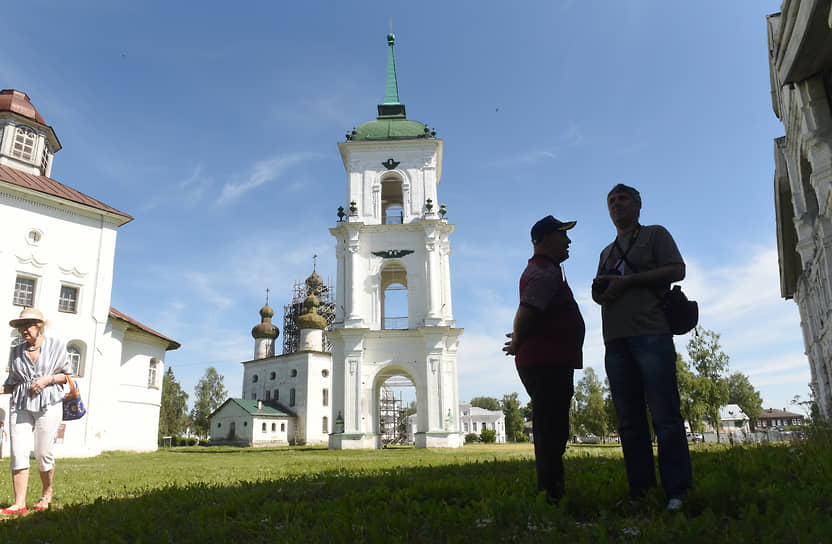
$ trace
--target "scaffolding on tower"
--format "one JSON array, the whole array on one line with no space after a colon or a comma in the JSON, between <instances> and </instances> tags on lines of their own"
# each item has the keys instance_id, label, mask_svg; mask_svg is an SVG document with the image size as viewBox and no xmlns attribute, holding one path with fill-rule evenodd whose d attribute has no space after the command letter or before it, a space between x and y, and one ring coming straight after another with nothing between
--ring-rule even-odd
<instances>
[{"instance_id":1,"label":"scaffolding on tower","mask_svg":"<svg viewBox=\"0 0 832 544\"><path fill-rule=\"evenodd\" d=\"M295 320L304 313L303 303L310 292L305 282L294 280L292 290L292 298L290 303L284 306L283 339L283 355L298 352L300 333ZM332 331L332 324L335 318L335 294L331 282L321 285L320 292L316 294L320 302L318 313L328 322L325 331ZM331 344L326 334L323 336L323 350L331 353Z\"/></svg>"}]
</instances>

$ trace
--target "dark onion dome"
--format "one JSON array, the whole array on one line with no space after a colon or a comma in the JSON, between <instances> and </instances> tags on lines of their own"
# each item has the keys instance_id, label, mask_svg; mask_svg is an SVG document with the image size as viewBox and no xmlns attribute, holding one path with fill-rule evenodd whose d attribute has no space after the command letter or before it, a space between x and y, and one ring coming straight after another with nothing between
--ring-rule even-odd
<instances>
[{"instance_id":1,"label":"dark onion dome","mask_svg":"<svg viewBox=\"0 0 832 544\"><path fill-rule=\"evenodd\" d=\"M319 294L324 284L322 278L313 270L312 274L306 278L305 283L307 289L307 293L314 294Z\"/></svg>"},{"instance_id":2,"label":"dark onion dome","mask_svg":"<svg viewBox=\"0 0 832 544\"><path fill-rule=\"evenodd\" d=\"M278 327L271 323L271 319L274 315L273 309L267 304L260 309L261 323L253 327L251 334L255 339L264 338L269 338L274 339L279 335L279 331Z\"/></svg>"},{"instance_id":3,"label":"dark onion dome","mask_svg":"<svg viewBox=\"0 0 832 544\"><path fill-rule=\"evenodd\" d=\"M307 329L325 329L327 325L326 319L316 312L320 303L316 296L310 293L304 301L304 307L305 313L296 318L296 324L300 330Z\"/></svg>"}]
</instances>

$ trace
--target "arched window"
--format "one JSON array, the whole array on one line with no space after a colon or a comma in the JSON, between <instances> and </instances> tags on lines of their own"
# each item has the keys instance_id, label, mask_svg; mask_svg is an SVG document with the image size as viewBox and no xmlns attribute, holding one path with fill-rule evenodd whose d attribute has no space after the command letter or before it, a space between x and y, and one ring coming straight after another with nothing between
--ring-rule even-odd
<instances>
[{"instance_id":1,"label":"arched window","mask_svg":"<svg viewBox=\"0 0 832 544\"><path fill-rule=\"evenodd\" d=\"M289 406L295 406L295 402L296 392L295 388L290 388L290 393Z\"/></svg>"},{"instance_id":2,"label":"arched window","mask_svg":"<svg viewBox=\"0 0 832 544\"><path fill-rule=\"evenodd\" d=\"M252 378L252 382L255 383L257 383L259 379L259 376L256 374L254 374Z\"/></svg>"},{"instance_id":3,"label":"arched window","mask_svg":"<svg viewBox=\"0 0 832 544\"><path fill-rule=\"evenodd\" d=\"M324 406L328 406L329 402L329 392L327 388L322 389L322 405Z\"/></svg>"},{"instance_id":4,"label":"arched window","mask_svg":"<svg viewBox=\"0 0 832 544\"><path fill-rule=\"evenodd\" d=\"M381 182L381 202L382 224L403 224L403 200L402 181L397 175L387 175Z\"/></svg>"},{"instance_id":5,"label":"arched window","mask_svg":"<svg viewBox=\"0 0 832 544\"><path fill-rule=\"evenodd\" d=\"M267 424L264 422L263 422L261 427L261 431L264 432L268 431L267 430Z\"/></svg>"},{"instance_id":6,"label":"arched window","mask_svg":"<svg viewBox=\"0 0 832 544\"><path fill-rule=\"evenodd\" d=\"M276 379L276 372L271 372L270 375L270 380L272 380Z\"/></svg>"},{"instance_id":7,"label":"arched window","mask_svg":"<svg viewBox=\"0 0 832 544\"><path fill-rule=\"evenodd\" d=\"M329 370L327 369L323 369L321 372L322 376L325 378L329 376Z\"/></svg>"},{"instance_id":8,"label":"arched window","mask_svg":"<svg viewBox=\"0 0 832 544\"><path fill-rule=\"evenodd\" d=\"M276 431L276 423L273 422L271 425L271 431L274 432Z\"/></svg>"},{"instance_id":9,"label":"arched window","mask_svg":"<svg viewBox=\"0 0 832 544\"><path fill-rule=\"evenodd\" d=\"M159 388L158 378L160 374L161 362L156 358L151 358L149 365L148 376L148 387Z\"/></svg>"},{"instance_id":10,"label":"arched window","mask_svg":"<svg viewBox=\"0 0 832 544\"><path fill-rule=\"evenodd\" d=\"M281 432L285 432L285 423L281 423L280 430Z\"/></svg>"},{"instance_id":11,"label":"arched window","mask_svg":"<svg viewBox=\"0 0 832 544\"><path fill-rule=\"evenodd\" d=\"M324 433L328 433L328 418L327 416L323 416L322 421L322 432Z\"/></svg>"},{"instance_id":12,"label":"arched window","mask_svg":"<svg viewBox=\"0 0 832 544\"><path fill-rule=\"evenodd\" d=\"M266 392L266 396L265 400L268 401L270 400L270 392L268 389Z\"/></svg>"},{"instance_id":13,"label":"arched window","mask_svg":"<svg viewBox=\"0 0 832 544\"><path fill-rule=\"evenodd\" d=\"M292 369L290 373L291 378L292 377L296 377L298 373L297 369Z\"/></svg>"},{"instance_id":14,"label":"arched window","mask_svg":"<svg viewBox=\"0 0 832 544\"><path fill-rule=\"evenodd\" d=\"M67 345L67 350L72 374L75 376L84 376L85 344L79 340L70 340Z\"/></svg>"},{"instance_id":15,"label":"arched window","mask_svg":"<svg viewBox=\"0 0 832 544\"><path fill-rule=\"evenodd\" d=\"M407 280L407 271L401 263L392 262L385 265L381 272L380 285L382 298L381 302L382 310L382 328L387 330L396 329L408 329L408 303Z\"/></svg>"}]
</instances>

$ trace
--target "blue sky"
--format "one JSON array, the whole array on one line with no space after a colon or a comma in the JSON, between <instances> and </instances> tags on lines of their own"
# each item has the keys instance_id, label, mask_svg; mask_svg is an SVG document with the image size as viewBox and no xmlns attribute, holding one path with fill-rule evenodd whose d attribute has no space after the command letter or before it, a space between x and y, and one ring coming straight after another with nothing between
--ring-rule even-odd
<instances>
[{"instance_id":1,"label":"blue sky","mask_svg":"<svg viewBox=\"0 0 832 544\"><path fill-rule=\"evenodd\" d=\"M588 296L600 249L615 236L604 203L607 190L620 181L640 188L643 198L642 223L666 225L688 262L685 290L700 302L702 325L719 333L732 370L747 373L769 407L785 408L796 393L806 399L810 377L795 304L779 297L773 194L773 139L784 132L772 111L768 71L765 15L779 11L779 1L676 3L654 1L424 2L159 2L33 1L6 5L0 25L5 51L0 60L0 87L24 90L64 144L54 161L53 177L137 218L119 230L112 305L183 344L166 359L189 394L208 365L218 368L232 396L241 393L242 365L254 351L250 333L269 287L275 309L289 300L292 281L306 278L318 253L318 273L335 281L334 239L328 232L346 198L346 178L336 145L348 129L374 118L384 95L387 34L391 17L395 34L400 97L410 117L435 127L446 148L439 197L456 229L451 239L455 319L464 330L459 355L460 399L517 392L527 399L511 361L499 351L517 305L517 281L530 253L529 227L544 214L578 221L566 270L589 327L584 362L604 374L599 310ZM676 337L677 350L685 354L686 337Z\"/></svg>"}]
</instances>

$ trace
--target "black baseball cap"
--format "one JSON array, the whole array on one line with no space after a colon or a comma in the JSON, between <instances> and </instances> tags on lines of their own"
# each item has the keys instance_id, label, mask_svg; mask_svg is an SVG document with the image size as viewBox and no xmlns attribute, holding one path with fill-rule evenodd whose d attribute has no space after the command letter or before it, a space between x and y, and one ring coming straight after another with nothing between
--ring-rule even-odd
<instances>
[{"instance_id":1,"label":"black baseball cap","mask_svg":"<svg viewBox=\"0 0 832 544\"><path fill-rule=\"evenodd\" d=\"M576 221L563 222L550 215L548 215L535 223L531 229L531 236L532 242L537 242L542 239L545 235L555 231L565 231L571 229L576 225Z\"/></svg>"}]
</instances>

